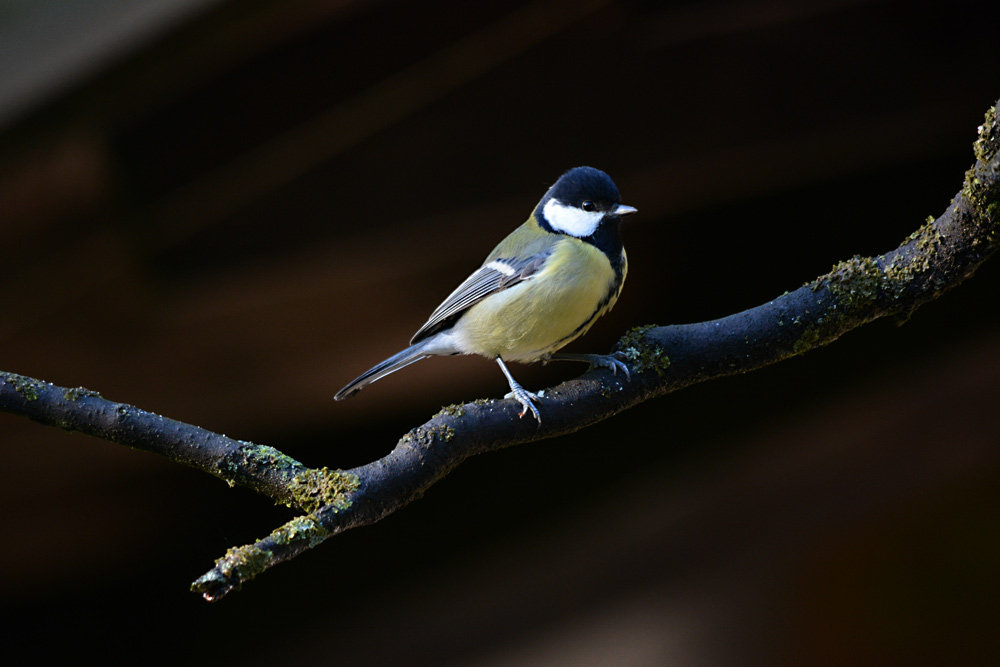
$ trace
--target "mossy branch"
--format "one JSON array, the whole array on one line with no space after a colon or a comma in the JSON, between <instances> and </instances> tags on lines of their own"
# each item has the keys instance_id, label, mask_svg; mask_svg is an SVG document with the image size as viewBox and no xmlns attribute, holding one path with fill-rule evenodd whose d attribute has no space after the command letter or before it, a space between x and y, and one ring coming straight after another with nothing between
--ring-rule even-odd
<instances>
[{"instance_id":1,"label":"mossy branch","mask_svg":"<svg viewBox=\"0 0 1000 667\"><path fill-rule=\"evenodd\" d=\"M963 188L940 217L925 223L893 250L877 257L854 257L802 287L749 310L710 322L634 329L617 346L631 368L631 379L596 369L545 392L540 426L531 419L516 419L519 405L511 400L480 401L444 409L425 424L407 433L386 457L348 471L309 468L269 447L238 441L103 398L88 390L62 388L11 373L0 373L0 409L162 455L255 490L305 512L252 545L232 549L191 586L208 600L216 600L278 563L283 562L346 529L376 522L420 496L426 489L472 455L576 431L647 400L705 380L749 371L829 343L853 328L885 316L908 317L916 308L962 282L996 251L1000 221L1000 133L994 108L989 110L974 145L976 164L967 172Z\"/></svg>"}]
</instances>

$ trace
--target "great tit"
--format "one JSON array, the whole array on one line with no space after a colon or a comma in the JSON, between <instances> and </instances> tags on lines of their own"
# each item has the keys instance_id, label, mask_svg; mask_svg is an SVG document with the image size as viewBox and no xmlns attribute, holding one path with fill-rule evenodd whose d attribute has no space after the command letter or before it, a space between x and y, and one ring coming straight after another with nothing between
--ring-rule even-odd
<instances>
[{"instance_id":1,"label":"great tit","mask_svg":"<svg viewBox=\"0 0 1000 667\"><path fill-rule=\"evenodd\" d=\"M612 308L621 293L627 270L627 260L620 233L621 220L638 209L620 203L619 190L608 175L597 169L583 166L568 170L548 189L527 220L493 249L481 266L444 300L411 339L410 346L367 371L334 395L341 401L373 382L412 363L433 355L477 354L497 361L512 390L505 398L514 397L522 407L521 417L529 410L540 424L539 395L528 391L515 381L505 363L559 360L583 361L629 374L625 364L611 356L588 354L555 354L557 350L586 333L593 323Z\"/></svg>"}]
</instances>

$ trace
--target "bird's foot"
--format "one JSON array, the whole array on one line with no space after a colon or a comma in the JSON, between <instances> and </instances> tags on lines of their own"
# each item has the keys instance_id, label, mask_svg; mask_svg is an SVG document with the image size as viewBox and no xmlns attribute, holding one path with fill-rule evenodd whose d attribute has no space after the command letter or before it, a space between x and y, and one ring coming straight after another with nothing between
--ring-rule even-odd
<instances>
[{"instance_id":1,"label":"bird's foot","mask_svg":"<svg viewBox=\"0 0 1000 667\"><path fill-rule=\"evenodd\" d=\"M519 414L519 418L523 418L524 414L529 411L533 414L539 426L541 422L540 414L534 402L540 400L540 396L524 389L512 376L501 358L497 356L496 361L507 379L511 390L504 398L514 398L521 404L522 410Z\"/></svg>"},{"instance_id":2,"label":"bird's foot","mask_svg":"<svg viewBox=\"0 0 1000 667\"><path fill-rule=\"evenodd\" d=\"M514 383L511 387L512 391L508 393L504 396L505 399L512 398L516 399L522 407L522 411L518 415L521 419L527 412L531 412L540 425L541 420L539 411L534 402L540 400L540 396L532 392L526 390L518 384Z\"/></svg>"},{"instance_id":3,"label":"bird's foot","mask_svg":"<svg viewBox=\"0 0 1000 667\"><path fill-rule=\"evenodd\" d=\"M602 367L610 369L615 376L620 369L625 374L626 380L630 380L630 372L628 366L615 355L621 354L617 352L611 355L587 355L591 357L590 362L593 367Z\"/></svg>"},{"instance_id":4,"label":"bird's foot","mask_svg":"<svg viewBox=\"0 0 1000 667\"><path fill-rule=\"evenodd\" d=\"M630 372L628 366L620 360L619 356L622 352L616 352L611 355L606 355L583 353L555 353L550 355L545 361L556 360L573 361L577 361L589 363L593 368L609 368L615 376L619 370L623 372L627 380L630 380Z\"/></svg>"}]
</instances>

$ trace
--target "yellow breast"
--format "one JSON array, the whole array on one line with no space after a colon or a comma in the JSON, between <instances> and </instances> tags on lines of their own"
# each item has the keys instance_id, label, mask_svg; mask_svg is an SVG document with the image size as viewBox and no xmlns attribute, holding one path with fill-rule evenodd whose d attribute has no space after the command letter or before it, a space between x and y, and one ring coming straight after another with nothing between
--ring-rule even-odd
<instances>
[{"instance_id":1,"label":"yellow breast","mask_svg":"<svg viewBox=\"0 0 1000 667\"><path fill-rule=\"evenodd\" d=\"M557 350L585 333L596 320L611 309L617 299L624 281L624 260L622 280L616 285L616 274L607 257L594 246L575 239L563 239L558 242L542 270L526 281L493 295L472 307L462 319L456 332L465 352L514 361L531 362Z\"/></svg>"}]
</instances>

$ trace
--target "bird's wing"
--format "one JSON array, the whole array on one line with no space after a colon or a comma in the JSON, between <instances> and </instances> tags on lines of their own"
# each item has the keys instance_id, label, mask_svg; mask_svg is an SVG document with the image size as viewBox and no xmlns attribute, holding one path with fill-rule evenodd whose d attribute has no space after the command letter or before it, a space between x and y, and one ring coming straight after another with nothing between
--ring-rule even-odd
<instances>
[{"instance_id":1,"label":"bird's wing","mask_svg":"<svg viewBox=\"0 0 1000 667\"><path fill-rule=\"evenodd\" d=\"M509 288L530 278L540 270L549 256L550 252L543 252L524 258L498 258L487 262L462 283L441 303L411 340L411 345L451 325L458 316L472 306L492 294Z\"/></svg>"}]
</instances>

